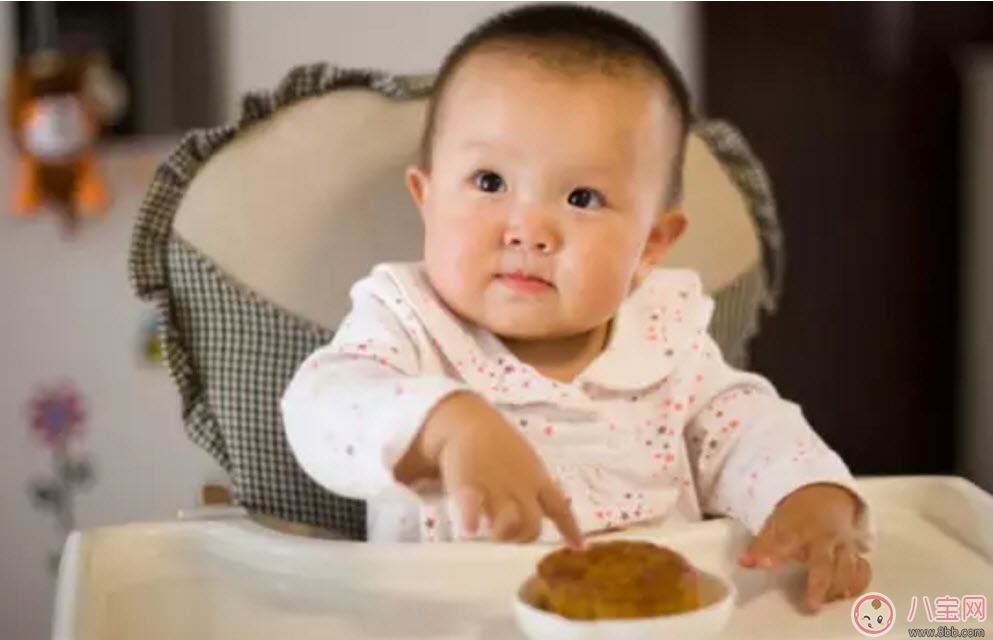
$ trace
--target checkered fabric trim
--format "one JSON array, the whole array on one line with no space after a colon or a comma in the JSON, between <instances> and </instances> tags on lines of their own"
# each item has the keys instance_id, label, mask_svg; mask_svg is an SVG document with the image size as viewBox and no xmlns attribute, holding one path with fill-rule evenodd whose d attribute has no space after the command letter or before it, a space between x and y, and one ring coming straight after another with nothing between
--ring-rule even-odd
<instances>
[{"instance_id":1,"label":"checkered fabric trim","mask_svg":"<svg viewBox=\"0 0 993 640\"><path fill-rule=\"evenodd\" d=\"M309 324L239 288L212 263L179 237L171 236L167 249L176 332L183 336L201 386L199 407L209 407L212 429L192 429L191 437L209 451L218 446L225 454L237 501L257 512L324 527L347 537L361 539L364 535L364 503L332 495L313 483L298 467L286 442L277 400L300 362L312 351L332 339L332 331Z\"/></svg>"},{"instance_id":2,"label":"checkered fabric trim","mask_svg":"<svg viewBox=\"0 0 993 640\"><path fill-rule=\"evenodd\" d=\"M292 373L308 353L331 339L333 329L313 325L264 300L227 276L207 257L172 233L172 221L189 184L210 157L241 132L294 102L345 87L364 87L398 99L422 98L430 91L431 77L395 76L375 71L347 69L320 64L294 68L275 91L250 93L243 99L242 114L237 124L189 132L158 168L144 200L133 233L128 273L137 296L158 306L165 362L180 391L183 419L188 437L218 461L231 477L237 502L252 511L321 527L353 540L365 538L365 504L328 493L309 479L298 467L286 442L277 403ZM746 273L715 296L717 309L711 331L732 362L743 364L749 337L755 333L760 303L771 311L775 298L767 282L781 263L773 260L773 267ZM703 123L697 127L714 148L748 198L771 255L779 256L778 227L764 175L738 134L724 123Z\"/></svg>"},{"instance_id":3,"label":"checkered fabric trim","mask_svg":"<svg viewBox=\"0 0 993 640\"><path fill-rule=\"evenodd\" d=\"M155 303L161 315L160 331L166 364L179 390L185 429L191 440L210 454L230 475L236 501L252 511L328 529L348 538L365 538L365 504L330 494L311 481L297 466L285 441L277 402L293 371L309 352L331 339L332 331L305 322L246 291L223 274L210 260L172 234L172 221L186 190L202 166L236 135L294 102L341 88L365 87L398 99L422 97L430 90L430 78L395 76L369 70L344 69L320 64L294 68L275 91L249 93L244 99L238 124L189 132L157 170L143 202L133 234L129 262L129 277L137 297Z\"/></svg>"},{"instance_id":4,"label":"checkered fabric trim","mask_svg":"<svg viewBox=\"0 0 993 640\"><path fill-rule=\"evenodd\" d=\"M785 253L784 240L770 181L765 170L739 131L727 122L718 120L699 120L694 123L694 131L706 143L744 196L759 235L762 251L762 261L758 268L747 271L715 294L715 310L710 331L730 364L739 368L747 368L750 360L749 343L759 330L761 312L775 313L782 293L785 270Z\"/></svg>"},{"instance_id":5,"label":"checkered fabric trim","mask_svg":"<svg viewBox=\"0 0 993 640\"><path fill-rule=\"evenodd\" d=\"M762 272L758 267L745 272L714 294L715 306L709 332L720 348L725 360L734 367L744 369L749 366L750 358L749 348L751 339L758 333L760 305L765 293L765 283Z\"/></svg>"},{"instance_id":6,"label":"checkered fabric trim","mask_svg":"<svg viewBox=\"0 0 993 640\"><path fill-rule=\"evenodd\" d=\"M782 293L785 273L785 252L784 239L770 180L762 164L756 157L740 132L727 122L719 120L703 120L694 123L694 130L707 144L743 194L749 207L752 218L757 228L763 251L761 286L755 292L763 308L770 313L775 313Z\"/></svg>"}]
</instances>

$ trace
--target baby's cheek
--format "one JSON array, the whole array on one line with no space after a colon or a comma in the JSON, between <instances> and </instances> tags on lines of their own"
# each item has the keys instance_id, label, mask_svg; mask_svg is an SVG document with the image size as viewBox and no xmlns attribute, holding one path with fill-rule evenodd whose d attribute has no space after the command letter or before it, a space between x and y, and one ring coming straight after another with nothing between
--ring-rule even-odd
<instances>
[{"instance_id":1,"label":"baby's cheek","mask_svg":"<svg viewBox=\"0 0 993 640\"><path fill-rule=\"evenodd\" d=\"M618 287L611 289L608 288L611 283L606 283L602 286L593 288L584 298L586 302L586 309L587 315L594 317L603 317L605 320L614 314L622 302L626 293L625 289Z\"/></svg>"},{"instance_id":2,"label":"baby's cheek","mask_svg":"<svg viewBox=\"0 0 993 640\"><path fill-rule=\"evenodd\" d=\"M575 299L572 303L586 316L607 318L611 316L630 291L630 278L626 270L608 259L599 260L593 255L573 273L575 285Z\"/></svg>"},{"instance_id":3,"label":"baby's cheek","mask_svg":"<svg viewBox=\"0 0 993 640\"><path fill-rule=\"evenodd\" d=\"M481 230L461 229L463 225L453 224L448 226L434 229L426 238L425 259L431 279L449 294L460 298L476 293L481 284L480 279L491 272L494 252L491 245Z\"/></svg>"}]
</instances>

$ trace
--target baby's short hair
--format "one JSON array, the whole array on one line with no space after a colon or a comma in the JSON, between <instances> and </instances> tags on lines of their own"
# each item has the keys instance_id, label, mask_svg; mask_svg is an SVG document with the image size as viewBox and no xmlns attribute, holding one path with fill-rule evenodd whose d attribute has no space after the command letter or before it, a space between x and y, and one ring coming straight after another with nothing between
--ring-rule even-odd
<instances>
[{"instance_id":1,"label":"baby's short hair","mask_svg":"<svg viewBox=\"0 0 993 640\"><path fill-rule=\"evenodd\" d=\"M420 146L420 161L425 168L430 168L433 140L437 127L438 110L448 83L462 61L472 53L483 48L504 46L529 55L550 66L568 69L596 70L606 73L621 73L635 71L647 71L660 77L677 112L680 128L678 148L667 201L674 205L681 197L682 168L687 136L691 120L690 95L684 79L662 46L647 32L617 15L591 7L566 3L524 5L496 15L479 25L460 40L446 56L436 76Z\"/></svg>"}]
</instances>

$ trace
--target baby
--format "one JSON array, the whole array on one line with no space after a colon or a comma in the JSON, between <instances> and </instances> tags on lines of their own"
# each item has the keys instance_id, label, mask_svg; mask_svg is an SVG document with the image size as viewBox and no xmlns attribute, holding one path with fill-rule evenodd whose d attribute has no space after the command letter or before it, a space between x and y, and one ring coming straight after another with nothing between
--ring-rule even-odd
<instances>
[{"instance_id":1,"label":"baby","mask_svg":"<svg viewBox=\"0 0 993 640\"><path fill-rule=\"evenodd\" d=\"M809 606L860 593L869 582L867 509L844 462L811 429L798 407L780 398L766 379L730 368L707 332L713 307L695 273L656 266L688 224L680 210L680 178L690 116L687 88L661 47L637 27L596 9L557 4L513 9L483 24L460 42L442 65L428 113L420 162L407 171L407 184L426 226L423 263L381 265L352 288L352 308L331 343L307 357L286 390L281 406L289 444L305 473L331 492L367 501L369 540L456 540L483 536L502 541L560 540L580 546L584 536L615 529L724 515L738 520L756 536L738 560L746 567L771 567L793 559L807 564Z\"/></svg>"}]
</instances>

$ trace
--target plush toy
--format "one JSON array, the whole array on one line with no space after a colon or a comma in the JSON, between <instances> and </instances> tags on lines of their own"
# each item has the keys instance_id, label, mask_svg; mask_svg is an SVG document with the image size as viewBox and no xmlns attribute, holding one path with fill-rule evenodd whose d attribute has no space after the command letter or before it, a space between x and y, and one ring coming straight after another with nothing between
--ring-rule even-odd
<instances>
[{"instance_id":1,"label":"plush toy","mask_svg":"<svg viewBox=\"0 0 993 640\"><path fill-rule=\"evenodd\" d=\"M56 204L71 226L79 216L102 217L110 202L107 186L99 170L95 152L95 144L102 128L120 114L126 101L123 85L113 72L104 56L70 54L55 50L46 50L29 55L15 68L8 94L8 124L19 156L11 204L16 215L33 216L46 201Z\"/></svg>"}]
</instances>

